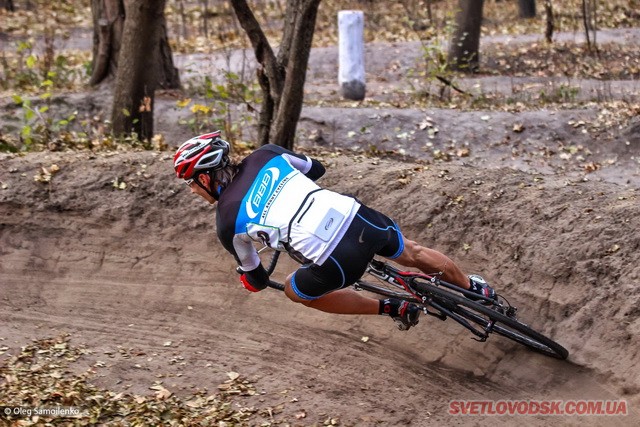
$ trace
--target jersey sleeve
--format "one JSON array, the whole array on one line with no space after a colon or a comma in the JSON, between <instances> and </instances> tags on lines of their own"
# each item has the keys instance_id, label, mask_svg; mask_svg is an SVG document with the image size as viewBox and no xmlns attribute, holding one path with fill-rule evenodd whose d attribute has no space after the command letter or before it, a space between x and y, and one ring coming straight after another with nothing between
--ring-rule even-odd
<instances>
[{"instance_id":1,"label":"jersey sleeve","mask_svg":"<svg viewBox=\"0 0 640 427\"><path fill-rule=\"evenodd\" d=\"M295 168L301 172L307 177L312 180L315 181L325 174L326 170L322 163L305 155L296 153L274 144L268 144L261 147L260 150L268 150L280 155L284 158Z\"/></svg>"},{"instance_id":2,"label":"jersey sleeve","mask_svg":"<svg viewBox=\"0 0 640 427\"><path fill-rule=\"evenodd\" d=\"M216 219L217 231L218 237L224 248L233 255L236 261L243 271L250 271L256 269L260 264L260 260L257 251L248 235L244 234L235 234L233 224L218 211Z\"/></svg>"}]
</instances>

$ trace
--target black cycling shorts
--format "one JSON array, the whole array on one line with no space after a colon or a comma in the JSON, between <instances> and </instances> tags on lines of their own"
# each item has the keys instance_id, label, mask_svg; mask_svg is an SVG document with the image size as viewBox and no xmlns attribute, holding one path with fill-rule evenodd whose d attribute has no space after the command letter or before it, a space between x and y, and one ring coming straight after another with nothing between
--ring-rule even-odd
<instances>
[{"instance_id":1,"label":"black cycling shorts","mask_svg":"<svg viewBox=\"0 0 640 427\"><path fill-rule=\"evenodd\" d=\"M321 265L313 264L304 265L295 272L291 280L292 288L299 297L308 300L314 300L328 293L351 285L363 275L370 260L376 255L392 259L399 257L402 253L404 248L404 241L398 226L389 218L383 214L362 204L342 239L325 262Z\"/></svg>"}]
</instances>

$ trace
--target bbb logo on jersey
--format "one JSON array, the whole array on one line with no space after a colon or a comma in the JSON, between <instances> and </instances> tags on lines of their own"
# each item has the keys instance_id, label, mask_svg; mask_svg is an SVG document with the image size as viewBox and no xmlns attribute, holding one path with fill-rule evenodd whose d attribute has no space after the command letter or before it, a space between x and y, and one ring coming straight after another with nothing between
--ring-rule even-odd
<instances>
[{"instance_id":1,"label":"bbb logo on jersey","mask_svg":"<svg viewBox=\"0 0 640 427\"><path fill-rule=\"evenodd\" d=\"M271 174L266 173L263 177L261 182L257 189L257 191L254 195L252 202L252 205L257 209L259 206L263 196L267 189L267 187L272 180Z\"/></svg>"},{"instance_id":2,"label":"bbb logo on jersey","mask_svg":"<svg viewBox=\"0 0 640 427\"><path fill-rule=\"evenodd\" d=\"M255 218L262 209L264 204L268 198L268 197L273 191L274 187L278 180L280 173L277 167L271 167L266 170L262 177L253 184L249 197L245 203L247 214L251 219Z\"/></svg>"}]
</instances>

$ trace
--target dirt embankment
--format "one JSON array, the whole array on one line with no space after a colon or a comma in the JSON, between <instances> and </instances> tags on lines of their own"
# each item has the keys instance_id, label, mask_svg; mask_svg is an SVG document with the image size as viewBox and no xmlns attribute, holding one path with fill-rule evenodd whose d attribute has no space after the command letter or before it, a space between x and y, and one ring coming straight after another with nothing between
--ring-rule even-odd
<instances>
[{"instance_id":1,"label":"dirt embankment","mask_svg":"<svg viewBox=\"0 0 640 427\"><path fill-rule=\"evenodd\" d=\"M293 304L273 290L250 295L237 284L233 261L215 240L213 209L188 194L186 187L172 177L169 153L129 152L113 154L65 153L35 153L24 156L2 155L0 202L0 336L7 349L0 362L31 339L66 333L93 352L80 359L78 369L93 365L96 384L114 390L145 394L155 380L179 395L217 386L231 370L255 381L259 394L238 399L240 405L278 408L270 421L287 418L309 425L335 416L347 425L452 423L447 411L451 399L626 399L634 416L606 418L607 425L632 425L640 400L640 308L640 262L640 208L637 191L610 183L563 179L502 169L488 170L449 164L425 166L400 160L323 156L329 170L323 184L354 195L397 219L406 235L451 255L468 272L481 273L519 306L524 319L565 345L571 353L569 362L550 360L495 337L486 343L476 343L456 324L427 319L408 333L397 332L388 318L327 315ZM562 423L600 425L602 418L563 418ZM557 422L546 417L527 417L528 425L547 425ZM47 183L43 170L55 164L60 168ZM517 420L494 416L493 424L510 425ZM481 420L474 417L455 420L472 425ZM279 274L294 265L284 261ZM256 415L256 424L270 416Z\"/></svg>"}]
</instances>

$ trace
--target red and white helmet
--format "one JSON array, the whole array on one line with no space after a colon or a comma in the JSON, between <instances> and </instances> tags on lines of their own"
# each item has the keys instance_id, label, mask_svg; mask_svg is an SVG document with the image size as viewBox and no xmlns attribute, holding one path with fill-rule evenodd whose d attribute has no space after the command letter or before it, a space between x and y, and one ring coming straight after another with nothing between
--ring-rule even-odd
<instances>
[{"instance_id":1,"label":"red and white helmet","mask_svg":"<svg viewBox=\"0 0 640 427\"><path fill-rule=\"evenodd\" d=\"M174 156L174 166L177 177L186 180L192 179L196 175L201 172L218 170L224 168L230 161L228 156L230 147L228 142L220 138L221 131L217 131L212 133L202 135L192 138L181 145L178 149Z\"/></svg>"}]
</instances>

